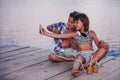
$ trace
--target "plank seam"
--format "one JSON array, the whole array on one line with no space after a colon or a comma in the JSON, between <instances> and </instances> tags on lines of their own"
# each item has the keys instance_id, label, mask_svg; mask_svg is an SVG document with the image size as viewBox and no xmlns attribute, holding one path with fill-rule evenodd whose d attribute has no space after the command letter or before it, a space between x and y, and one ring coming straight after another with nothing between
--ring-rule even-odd
<instances>
[{"instance_id":1,"label":"plank seam","mask_svg":"<svg viewBox=\"0 0 120 80\"><path fill-rule=\"evenodd\" d=\"M35 50L31 50L29 51L23 52L16 54L11 55L3 57L0 58L1 59L13 56L26 53L29 52L37 50L40 50L38 49L33 49ZM24 47L24 49L25 49L25 48Z\"/></svg>"},{"instance_id":2,"label":"plank seam","mask_svg":"<svg viewBox=\"0 0 120 80\"><path fill-rule=\"evenodd\" d=\"M98 79L100 80L104 79L107 75L108 76L114 72L120 69L120 67L116 69L111 72L110 72L102 77L103 78Z\"/></svg>"},{"instance_id":3,"label":"plank seam","mask_svg":"<svg viewBox=\"0 0 120 80\"><path fill-rule=\"evenodd\" d=\"M1 54L2 54L5 53L3 54L10 52L19 50L31 47L29 46L24 47L20 48L7 51L3 52L0 53Z\"/></svg>"},{"instance_id":4,"label":"plank seam","mask_svg":"<svg viewBox=\"0 0 120 80\"><path fill-rule=\"evenodd\" d=\"M26 66L20 69L10 72L0 76L0 77L8 75L12 73L26 68L29 67L39 64L45 62L49 61L50 60L47 60L40 62L33 64L32 64L28 66Z\"/></svg>"},{"instance_id":5,"label":"plank seam","mask_svg":"<svg viewBox=\"0 0 120 80\"><path fill-rule=\"evenodd\" d=\"M56 74L50 77L45 79L46 80L47 80L54 77L63 73L72 69L72 67L62 72Z\"/></svg>"}]
</instances>

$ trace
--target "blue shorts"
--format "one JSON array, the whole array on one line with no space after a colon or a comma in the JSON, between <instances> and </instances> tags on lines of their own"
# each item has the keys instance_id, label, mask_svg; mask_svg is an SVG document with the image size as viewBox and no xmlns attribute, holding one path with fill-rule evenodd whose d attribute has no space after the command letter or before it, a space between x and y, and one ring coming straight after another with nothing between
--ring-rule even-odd
<instances>
[{"instance_id":1,"label":"blue shorts","mask_svg":"<svg viewBox=\"0 0 120 80\"><path fill-rule=\"evenodd\" d=\"M88 50L86 51L79 51L78 54L85 58L86 62L89 62L91 57L94 52L95 51Z\"/></svg>"},{"instance_id":2,"label":"blue shorts","mask_svg":"<svg viewBox=\"0 0 120 80\"><path fill-rule=\"evenodd\" d=\"M65 47L64 52L59 52L58 55L64 57L68 57L72 56L76 57L78 54L77 50L76 50L72 48L66 48Z\"/></svg>"}]
</instances>

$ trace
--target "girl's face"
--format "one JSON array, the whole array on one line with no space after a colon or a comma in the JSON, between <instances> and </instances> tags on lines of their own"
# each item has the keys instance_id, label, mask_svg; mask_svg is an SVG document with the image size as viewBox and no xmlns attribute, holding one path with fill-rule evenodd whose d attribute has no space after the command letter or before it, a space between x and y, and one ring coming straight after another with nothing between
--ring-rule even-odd
<instances>
[{"instance_id":1,"label":"girl's face","mask_svg":"<svg viewBox=\"0 0 120 80\"><path fill-rule=\"evenodd\" d=\"M74 28L75 26L75 25L74 21L72 17L69 17L68 19L67 26L68 24L68 28Z\"/></svg>"},{"instance_id":2,"label":"girl's face","mask_svg":"<svg viewBox=\"0 0 120 80\"><path fill-rule=\"evenodd\" d=\"M79 19L76 21L75 20L75 25L76 29L82 31L80 30L84 30L84 26L82 21Z\"/></svg>"}]
</instances>

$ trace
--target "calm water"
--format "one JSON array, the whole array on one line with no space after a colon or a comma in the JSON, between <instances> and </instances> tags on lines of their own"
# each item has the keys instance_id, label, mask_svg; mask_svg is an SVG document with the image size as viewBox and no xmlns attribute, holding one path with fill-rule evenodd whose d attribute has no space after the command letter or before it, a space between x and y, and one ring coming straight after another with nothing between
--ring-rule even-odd
<instances>
[{"instance_id":1,"label":"calm water","mask_svg":"<svg viewBox=\"0 0 120 80\"><path fill-rule=\"evenodd\" d=\"M53 39L39 35L38 30L38 26L40 22L44 27L49 24L61 21L66 22L70 12L74 11L75 10L86 13L88 16L90 20L90 29L94 30L97 34L99 39L101 39L107 41L110 45L110 49L108 55L116 56L120 56L120 11L120 0L73 0L75 1L71 0L0 0L0 46L5 45L16 45L29 46L36 47L53 49L54 45Z\"/></svg>"}]
</instances>

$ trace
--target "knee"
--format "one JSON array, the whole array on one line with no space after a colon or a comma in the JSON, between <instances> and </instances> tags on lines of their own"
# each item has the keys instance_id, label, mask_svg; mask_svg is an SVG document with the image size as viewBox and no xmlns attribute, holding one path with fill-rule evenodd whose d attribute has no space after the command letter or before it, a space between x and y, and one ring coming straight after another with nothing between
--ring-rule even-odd
<instances>
[{"instance_id":1,"label":"knee","mask_svg":"<svg viewBox=\"0 0 120 80\"><path fill-rule=\"evenodd\" d=\"M104 48L107 52L109 49L109 44L108 43L104 43L106 44Z\"/></svg>"},{"instance_id":2,"label":"knee","mask_svg":"<svg viewBox=\"0 0 120 80\"><path fill-rule=\"evenodd\" d=\"M49 55L49 60L54 61L55 61L55 55L53 53Z\"/></svg>"},{"instance_id":3,"label":"knee","mask_svg":"<svg viewBox=\"0 0 120 80\"><path fill-rule=\"evenodd\" d=\"M77 54L76 59L77 59L81 61L82 62L86 61L85 60L82 56L78 55Z\"/></svg>"},{"instance_id":4,"label":"knee","mask_svg":"<svg viewBox=\"0 0 120 80\"><path fill-rule=\"evenodd\" d=\"M109 50L109 44L107 42L107 44L106 47L107 45L106 49Z\"/></svg>"},{"instance_id":5,"label":"knee","mask_svg":"<svg viewBox=\"0 0 120 80\"><path fill-rule=\"evenodd\" d=\"M107 51L109 50L109 44L106 42L103 43L104 46L102 48Z\"/></svg>"}]
</instances>

